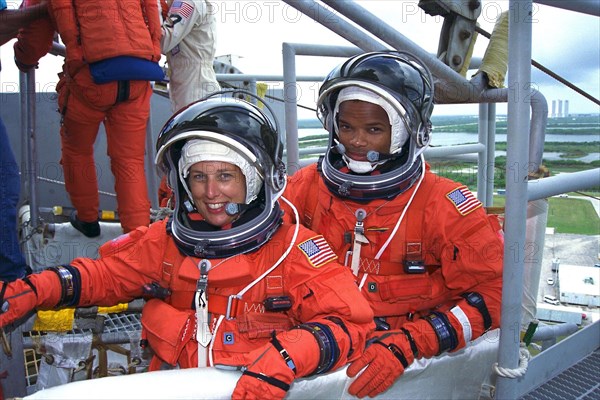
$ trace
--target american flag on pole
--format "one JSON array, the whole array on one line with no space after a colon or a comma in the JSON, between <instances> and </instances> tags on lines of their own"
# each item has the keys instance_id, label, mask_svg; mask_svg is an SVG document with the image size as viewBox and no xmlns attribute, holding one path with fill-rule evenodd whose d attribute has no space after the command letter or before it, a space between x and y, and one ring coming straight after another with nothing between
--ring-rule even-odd
<instances>
[{"instance_id":1,"label":"american flag on pole","mask_svg":"<svg viewBox=\"0 0 600 400\"><path fill-rule=\"evenodd\" d=\"M468 188L467 186L462 186L448 193L446 196L452 203L454 205L461 215L466 215L478 208L482 206L481 202L478 200Z\"/></svg>"},{"instance_id":2,"label":"american flag on pole","mask_svg":"<svg viewBox=\"0 0 600 400\"><path fill-rule=\"evenodd\" d=\"M305 255L313 267L318 268L328 262L336 259L337 257L323 237L319 235L305 241L298 245L300 249Z\"/></svg>"},{"instance_id":3,"label":"american flag on pole","mask_svg":"<svg viewBox=\"0 0 600 400\"><path fill-rule=\"evenodd\" d=\"M189 3L185 1L175 1L171 6L170 11L169 9L169 14L175 14L185 18L188 19L192 16L194 9L194 5Z\"/></svg>"}]
</instances>

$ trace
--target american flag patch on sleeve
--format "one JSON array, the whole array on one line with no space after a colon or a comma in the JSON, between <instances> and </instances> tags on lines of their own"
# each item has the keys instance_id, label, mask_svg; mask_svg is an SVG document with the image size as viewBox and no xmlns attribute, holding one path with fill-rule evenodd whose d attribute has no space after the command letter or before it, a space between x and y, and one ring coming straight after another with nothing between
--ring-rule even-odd
<instances>
[{"instance_id":1,"label":"american flag patch on sleeve","mask_svg":"<svg viewBox=\"0 0 600 400\"><path fill-rule=\"evenodd\" d=\"M482 206L482 204L473 194L467 187L464 185L448 193L446 196L457 209L461 215L466 215L478 208Z\"/></svg>"},{"instance_id":2,"label":"american flag patch on sleeve","mask_svg":"<svg viewBox=\"0 0 600 400\"><path fill-rule=\"evenodd\" d=\"M169 12L169 14L175 14L185 18L188 19L192 16L194 9L194 5L187 2L181 1L175 1L171 6Z\"/></svg>"},{"instance_id":3,"label":"american flag patch on sleeve","mask_svg":"<svg viewBox=\"0 0 600 400\"><path fill-rule=\"evenodd\" d=\"M319 235L303 242L298 245L298 247L304 254L314 268L318 268L328 262L336 259L337 257L323 237L324 236Z\"/></svg>"}]
</instances>

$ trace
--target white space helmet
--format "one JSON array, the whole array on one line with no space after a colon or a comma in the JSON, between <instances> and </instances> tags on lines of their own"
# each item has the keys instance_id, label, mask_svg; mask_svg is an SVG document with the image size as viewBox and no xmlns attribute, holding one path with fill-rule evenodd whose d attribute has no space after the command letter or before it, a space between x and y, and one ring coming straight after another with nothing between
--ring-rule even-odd
<instances>
[{"instance_id":1,"label":"white space helmet","mask_svg":"<svg viewBox=\"0 0 600 400\"><path fill-rule=\"evenodd\" d=\"M254 96L250 93L239 91L219 91L177 112L163 127L157 141L156 163L167 177L167 181L175 195L175 207L170 226L171 233L179 249L188 255L206 258L222 258L255 250L268 241L281 223L281 211L278 201L286 184L286 172L282 157L283 149L275 123L255 105L235 97L240 94ZM239 166L246 179L246 198L243 204L227 204L228 213L241 214L230 229L222 230L207 224L190 221L188 214L194 207L186 180L191 166L199 161L223 161Z\"/></svg>"},{"instance_id":2,"label":"white space helmet","mask_svg":"<svg viewBox=\"0 0 600 400\"><path fill-rule=\"evenodd\" d=\"M421 61L409 54L397 52L373 52L358 55L349 59L332 71L324 81L319 91L318 108L318 116L329 133L329 146L321 166L321 171L324 181L331 192L337 196L360 201L394 197L410 188L421 174L421 154L429 144L431 129L430 117L433 109L433 80L429 71ZM391 127L391 144L388 154L382 154L371 150L367 155L368 161L358 162L346 156L344 146L339 142L337 122L340 104L350 100L359 100L379 105L387 113ZM342 166L348 166L350 173L340 171ZM370 174L375 169L379 170L377 174Z\"/></svg>"}]
</instances>

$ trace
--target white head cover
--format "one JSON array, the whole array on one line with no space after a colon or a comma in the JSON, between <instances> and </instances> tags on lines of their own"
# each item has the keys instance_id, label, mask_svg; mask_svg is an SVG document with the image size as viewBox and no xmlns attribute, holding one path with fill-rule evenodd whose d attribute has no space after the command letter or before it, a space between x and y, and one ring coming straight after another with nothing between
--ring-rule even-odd
<instances>
[{"instance_id":1,"label":"white head cover","mask_svg":"<svg viewBox=\"0 0 600 400\"><path fill-rule=\"evenodd\" d=\"M388 116L391 127L391 141L389 154L395 154L404 144L409 136L407 129L400 115L391 104L375 93L369 90L356 86L349 86L340 90L336 103L334 111L334 115L338 116L340 104L346 101L355 100L362 101L378 105L384 109ZM343 158L349 169L357 173L365 173L373 171L377 165L384 163L385 161L372 162L366 161L355 161L343 154ZM339 132L337 118L334 118L335 133Z\"/></svg>"},{"instance_id":2,"label":"white head cover","mask_svg":"<svg viewBox=\"0 0 600 400\"><path fill-rule=\"evenodd\" d=\"M216 142L202 139L192 139L185 144L182 149L181 157L179 161L179 177L191 201L192 197L185 179L188 175L192 165L202 161L217 161L229 163L235 165L240 168L245 177L246 183L246 198L245 203L247 204L256 199L264 180L259 176L257 169L245 158L232 148Z\"/></svg>"}]
</instances>

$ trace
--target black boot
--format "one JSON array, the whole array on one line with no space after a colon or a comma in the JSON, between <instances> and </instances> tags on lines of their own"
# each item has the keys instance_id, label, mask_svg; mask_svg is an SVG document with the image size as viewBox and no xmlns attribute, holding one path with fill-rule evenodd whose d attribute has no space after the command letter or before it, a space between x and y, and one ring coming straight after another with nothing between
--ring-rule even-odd
<instances>
[{"instance_id":1,"label":"black boot","mask_svg":"<svg viewBox=\"0 0 600 400\"><path fill-rule=\"evenodd\" d=\"M100 235L100 226L98 221L92 222L86 222L82 221L77 218L77 212L75 211L70 214L70 222L73 227L82 233L87 237L91 238L96 237Z\"/></svg>"}]
</instances>

